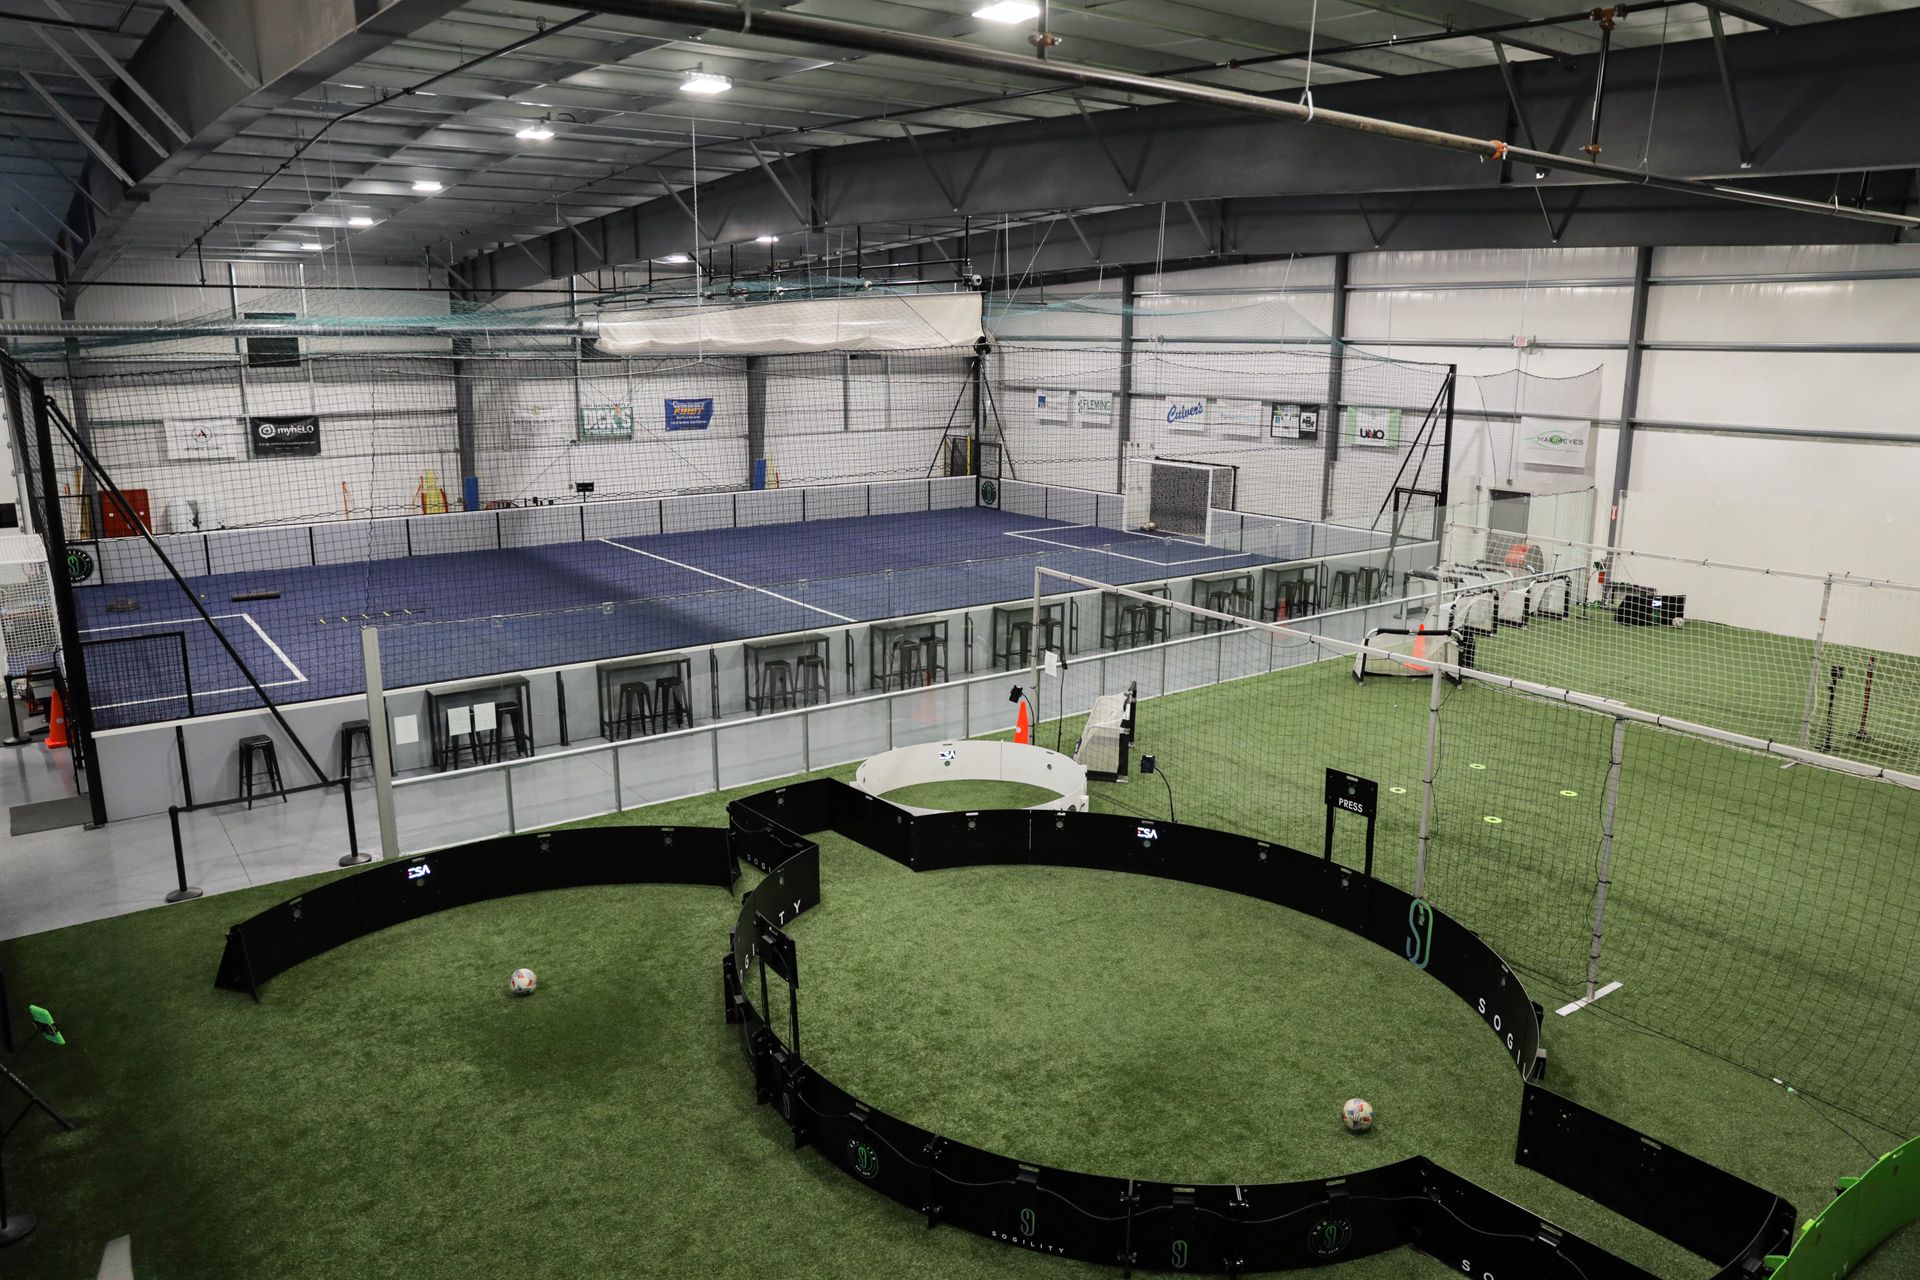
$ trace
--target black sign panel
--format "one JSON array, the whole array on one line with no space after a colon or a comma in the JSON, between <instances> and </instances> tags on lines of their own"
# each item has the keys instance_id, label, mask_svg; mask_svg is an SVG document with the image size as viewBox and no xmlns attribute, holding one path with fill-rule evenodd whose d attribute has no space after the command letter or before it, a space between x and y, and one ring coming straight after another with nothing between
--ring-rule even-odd
<instances>
[{"instance_id":1,"label":"black sign panel","mask_svg":"<svg viewBox=\"0 0 1920 1280\"><path fill-rule=\"evenodd\" d=\"M1346 773L1329 767L1325 773L1325 792L1327 805L1355 815L1371 818L1376 813L1378 788L1377 782Z\"/></svg>"},{"instance_id":2,"label":"black sign panel","mask_svg":"<svg viewBox=\"0 0 1920 1280\"><path fill-rule=\"evenodd\" d=\"M321 452L320 423L316 415L249 417L250 456L257 457L318 456Z\"/></svg>"}]
</instances>

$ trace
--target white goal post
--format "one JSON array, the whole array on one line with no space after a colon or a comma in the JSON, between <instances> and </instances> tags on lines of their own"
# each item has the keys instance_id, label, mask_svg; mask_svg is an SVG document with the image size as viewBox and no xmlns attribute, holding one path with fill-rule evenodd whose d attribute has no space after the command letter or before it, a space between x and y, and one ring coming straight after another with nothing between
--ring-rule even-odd
<instances>
[{"instance_id":1,"label":"white goal post","mask_svg":"<svg viewBox=\"0 0 1920 1280\"><path fill-rule=\"evenodd\" d=\"M1433 631L1422 627L1417 629L1375 628L1367 631L1363 647L1354 656L1353 678L1362 684L1368 676L1423 677L1430 676L1438 663L1442 676L1457 685L1462 679L1459 668L1471 666L1472 644L1456 631ZM1394 661L1391 653L1414 659L1409 662Z\"/></svg>"}]
</instances>

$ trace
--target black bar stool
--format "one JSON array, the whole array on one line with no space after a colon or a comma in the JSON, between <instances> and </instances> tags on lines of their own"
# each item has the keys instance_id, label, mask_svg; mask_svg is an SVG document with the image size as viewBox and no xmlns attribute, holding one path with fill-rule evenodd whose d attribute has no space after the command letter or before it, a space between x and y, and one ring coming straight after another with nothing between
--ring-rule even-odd
<instances>
[{"instance_id":1,"label":"black bar stool","mask_svg":"<svg viewBox=\"0 0 1920 1280\"><path fill-rule=\"evenodd\" d=\"M492 739L490 755L493 760L500 759L500 747L504 742L510 725L516 757L524 757L530 754L521 705L517 703L500 703L496 707L496 726Z\"/></svg>"},{"instance_id":2,"label":"black bar stool","mask_svg":"<svg viewBox=\"0 0 1920 1280\"><path fill-rule=\"evenodd\" d=\"M795 671L800 705L809 706L830 701L827 660L824 655L817 653L807 653L799 656L795 661Z\"/></svg>"},{"instance_id":3,"label":"black bar stool","mask_svg":"<svg viewBox=\"0 0 1920 1280\"><path fill-rule=\"evenodd\" d=\"M662 730L681 725L691 726L693 721L682 678L677 675L659 677L654 683L654 708L657 721Z\"/></svg>"},{"instance_id":4,"label":"black bar stool","mask_svg":"<svg viewBox=\"0 0 1920 1280\"><path fill-rule=\"evenodd\" d=\"M776 705L781 705L791 710L795 705L791 663L785 659L772 659L761 664L756 700L756 710L762 713Z\"/></svg>"},{"instance_id":5,"label":"black bar stool","mask_svg":"<svg viewBox=\"0 0 1920 1280\"><path fill-rule=\"evenodd\" d=\"M270 736L254 735L242 738L239 742L239 777L241 798L246 799L249 810L253 807L256 785L256 768L264 768L270 791L279 792L284 791L277 759L276 745ZM287 797L281 795L284 804Z\"/></svg>"},{"instance_id":6,"label":"black bar stool","mask_svg":"<svg viewBox=\"0 0 1920 1280\"><path fill-rule=\"evenodd\" d=\"M915 684L924 683L921 642L919 638L904 637L894 641L892 646L893 662L889 673L888 686L897 678L900 689L904 690Z\"/></svg>"},{"instance_id":7,"label":"black bar stool","mask_svg":"<svg viewBox=\"0 0 1920 1280\"><path fill-rule=\"evenodd\" d=\"M340 726L339 743L340 777L348 782L352 779L355 760L363 756L370 774L374 769L369 721L363 720L350 720Z\"/></svg>"},{"instance_id":8,"label":"black bar stool","mask_svg":"<svg viewBox=\"0 0 1920 1280\"><path fill-rule=\"evenodd\" d=\"M625 738L634 736L634 727L637 720L642 734L651 732L654 710L649 683L643 679L621 682L618 692L618 714L613 725L618 737Z\"/></svg>"},{"instance_id":9,"label":"black bar stool","mask_svg":"<svg viewBox=\"0 0 1920 1280\"><path fill-rule=\"evenodd\" d=\"M1337 609L1351 606L1358 584L1358 572L1351 569L1344 569L1333 572L1330 604Z\"/></svg>"}]
</instances>

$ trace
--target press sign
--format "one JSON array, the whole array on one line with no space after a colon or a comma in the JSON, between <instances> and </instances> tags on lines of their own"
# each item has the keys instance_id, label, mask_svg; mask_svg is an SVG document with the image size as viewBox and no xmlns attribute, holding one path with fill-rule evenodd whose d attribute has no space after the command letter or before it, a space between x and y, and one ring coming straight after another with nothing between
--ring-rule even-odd
<instances>
[{"instance_id":1,"label":"press sign","mask_svg":"<svg viewBox=\"0 0 1920 1280\"><path fill-rule=\"evenodd\" d=\"M317 456L322 452L319 418L314 415L283 417L250 417L248 435L252 457Z\"/></svg>"}]
</instances>

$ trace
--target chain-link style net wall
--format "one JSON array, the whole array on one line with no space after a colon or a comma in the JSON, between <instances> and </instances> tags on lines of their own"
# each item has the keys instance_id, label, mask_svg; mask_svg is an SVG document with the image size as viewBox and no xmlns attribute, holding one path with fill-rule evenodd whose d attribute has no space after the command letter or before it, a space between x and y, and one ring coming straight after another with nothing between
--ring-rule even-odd
<instances>
[{"instance_id":1,"label":"chain-link style net wall","mask_svg":"<svg viewBox=\"0 0 1920 1280\"><path fill-rule=\"evenodd\" d=\"M1535 996L1558 1003L1614 982L1622 984L1576 1016L1614 1016L1707 1050L1900 1133L1920 1122L1920 1061L1907 1051L1920 1034L1920 948L1908 921L1920 893L1920 777L1888 773L1797 748L1657 725L1653 710L1468 669L1434 679L1438 650L1398 645L1399 664L1379 658L1356 680L1356 628L1331 618L1284 627L1217 617L1190 604L1119 594L1128 605L1163 612L1170 644L1105 660L1096 675L1041 681L1039 743L1072 747L1094 696L1138 684L1136 752L1155 754L1159 774L1094 787L1094 806L1156 817L1175 816L1319 851L1327 832L1326 768L1359 775L1379 784L1374 873L1424 895L1481 934L1532 981ZM1342 811L1334 816L1334 856L1355 867L1363 862L1365 819ZM1598 624L1545 615L1501 630L1541 637ZM1379 605L1364 626L1394 626L1399 604Z\"/></svg>"}]
</instances>

